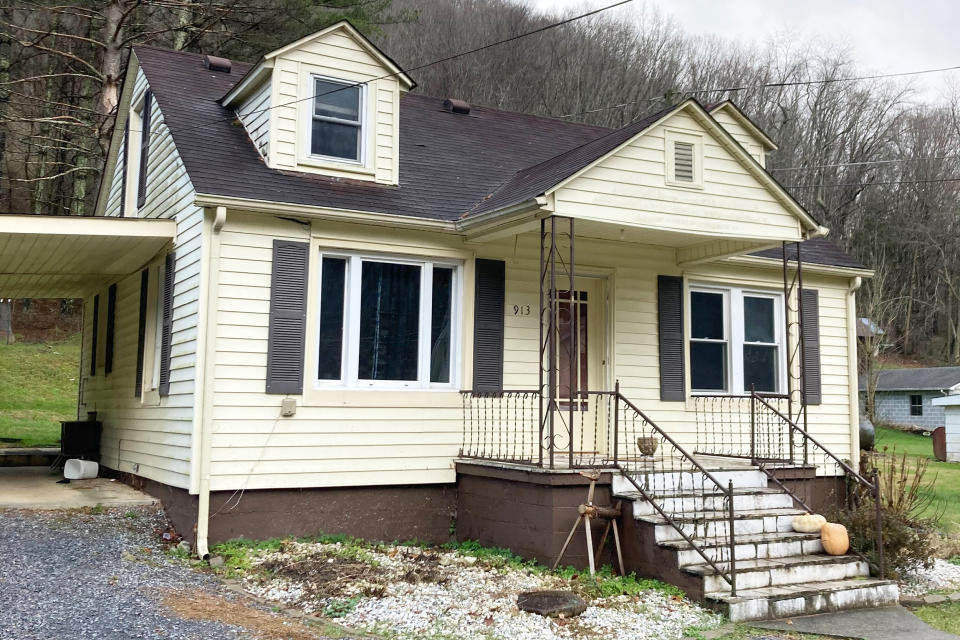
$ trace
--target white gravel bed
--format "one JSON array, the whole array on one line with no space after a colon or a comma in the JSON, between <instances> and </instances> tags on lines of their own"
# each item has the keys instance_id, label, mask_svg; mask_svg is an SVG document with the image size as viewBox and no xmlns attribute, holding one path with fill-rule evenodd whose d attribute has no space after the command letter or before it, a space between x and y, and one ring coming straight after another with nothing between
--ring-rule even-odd
<instances>
[{"instance_id":1,"label":"white gravel bed","mask_svg":"<svg viewBox=\"0 0 960 640\"><path fill-rule=\"evenodd\" d=\"M319 615L331 615L330 607L348 605L337 622L358 631L371 630L391 633L404 640L437 637L470 640L543 640L584 638L618 640L662 640L680 638L689 627L709 628L721 624L722 618L687 600L655 590L590 600L586 611L578 617L567 619L547 618L518 610L517 599L519 592L544 589L571 589L571 583L555 575L488 562L454 552L395 546L358 553L340 544L288 543L283 551L262 553L251 564L274 573L272 578L259 578L255 572L244 579L245 588L254 594ZM325 562L332 571L345 555L351 555L349 562L366 563L373 575L356 576L354 563L345 570L345 579L336 581L337 597L328 597L331 574L318 575ZM279 563L293 571L275 571Z\"/></svg>"},{"instance_id":2,"label":"white gravel bed","mask_svg":"<svg viewBox=\"0 0 960 640\"><path fill-rule=\"evenodd\" d=\"M931 568L918 567L906 574L900 584L901 595L913 596L922 595L935 590L954 589L960 589L960 565L955 565L945 560L937 559Z\"/></svg>"}]
</instances>

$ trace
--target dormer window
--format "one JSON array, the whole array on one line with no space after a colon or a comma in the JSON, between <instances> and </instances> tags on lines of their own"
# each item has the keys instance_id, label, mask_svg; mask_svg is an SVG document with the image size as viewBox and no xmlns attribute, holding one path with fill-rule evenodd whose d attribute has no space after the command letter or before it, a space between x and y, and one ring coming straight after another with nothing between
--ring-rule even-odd
<instances>
[{"instance_id":1,"label":"dormer window","mask_svg":"<svg viewBox=\"0 0 960 640\"><path fill-rule=\"evenodd\" d=\"M363 133L363 112L364 86L322 78L314 78L314 91L310 148L313 156L353 162L361 162Z\"/></svg>"}]
</instances>

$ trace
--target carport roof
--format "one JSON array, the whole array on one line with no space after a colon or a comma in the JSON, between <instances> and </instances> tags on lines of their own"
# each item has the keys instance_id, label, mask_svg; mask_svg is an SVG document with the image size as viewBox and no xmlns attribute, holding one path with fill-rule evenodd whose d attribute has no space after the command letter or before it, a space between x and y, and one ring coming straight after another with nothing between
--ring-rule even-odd
<instances>
[{"instance_id":1,"label":"carport roof","mask_svg":"<svg viewBox=\"0 0 960 640\"><path fill-rule=\"evenodd\" d=\"M0 298L58 298L83 297L94 291L138 270L149 261L176 236L176 221L167 219L152 219L27 215L0 215Z\"/></svg>"}]
</instances>

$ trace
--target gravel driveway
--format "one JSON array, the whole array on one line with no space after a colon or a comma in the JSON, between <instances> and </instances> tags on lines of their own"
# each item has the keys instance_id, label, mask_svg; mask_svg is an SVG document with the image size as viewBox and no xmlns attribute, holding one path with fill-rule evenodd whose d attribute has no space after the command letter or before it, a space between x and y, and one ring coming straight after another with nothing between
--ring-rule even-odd
<instances>
[{"instance_id":1,"label":"gravel driveway","mask_svg":"<svg viewBox=\"0 0 960 640\"><path fill-rule=\"evenodd\" d=\"M71 640L76 639L123 640L145 638L222 640L254 637L244 630L216 622L179 618L160 603L163 597L174 594L226 596L214 578L191 570L166 555L161 547L159 533L166 525L162 515L154 506L97 513L74 511L44 512L0 511L0 640Z\"/></svg>"}]
</instances>

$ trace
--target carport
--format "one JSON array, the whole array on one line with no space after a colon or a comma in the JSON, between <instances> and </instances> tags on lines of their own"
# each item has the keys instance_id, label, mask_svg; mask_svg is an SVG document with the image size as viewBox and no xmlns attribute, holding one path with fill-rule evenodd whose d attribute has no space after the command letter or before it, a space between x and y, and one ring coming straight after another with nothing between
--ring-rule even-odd
<instances>
[{"instance_id":1,"label":"carport","mask_svg":"<svg viewBox=\"0 0 960 640\"><path fill-rule=\"evenodd\" d=\"M90 292L135 272L176 237L176 221L169 219L156 219L23 215L0 215L0 298L78 298L87 296Z\"/></svg>"},{"instance_id":2,"label":"carport","mask_svg":"<svg viewBox=\"0 0 960 640\"><path fill-rule=\"evenodd\" d=\"M28 215L0 215L0 299L49 298L86 298L93 292L140 270L176 237L177 225L173 219L152 219ZM0 507L57 508L88 505L91 500L102 504L144 502L142 494L103 478L72 485L52 485L53 478L40 467L9 467L0 462ZM44 458L20 454L14 464L42 464Z\"/></svg>"}]
</instances>

